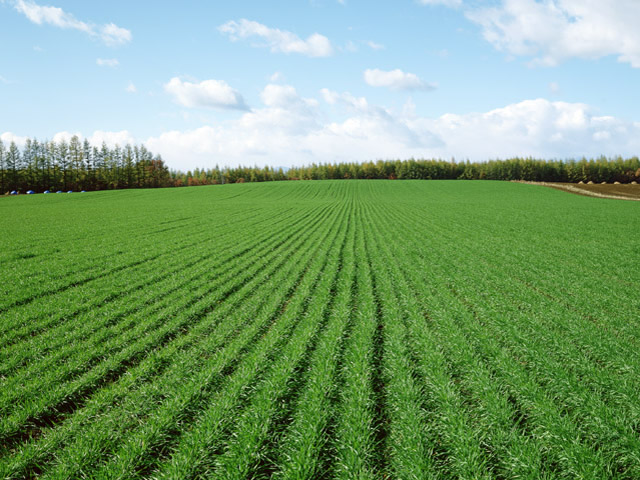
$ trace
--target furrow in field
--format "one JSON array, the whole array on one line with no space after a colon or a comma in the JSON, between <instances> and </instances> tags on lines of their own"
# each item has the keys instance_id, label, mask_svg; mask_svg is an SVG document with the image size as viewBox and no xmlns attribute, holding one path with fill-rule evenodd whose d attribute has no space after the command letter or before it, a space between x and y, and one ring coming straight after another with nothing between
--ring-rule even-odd
<instances>
[{"instance_id":1,"label":"furrow in field","mask_svg":"<svg viewBox=\"0 0 640 480\"><path fill-rule=\"evenodd\" d=\"M401 285L391 266L393 258L383 245L386 240L375 224L375 219L379 217L380 212L377 206L366 204L365 217L372 244L372 249L375 253L371 258L375 289L381 305L381 316L384 353L381 360L384 389L384 408L388 416L385 436L379 439L380 443L385 443L388 460L384 465L387 471L386 477L401 479L422 479L439 477L433 456L433 445L429 445L426 417L422 407L424 392L415 380L416 373L407 344L409 337L404 321L406 315L400 294L407 285Z\"/></svg>"},{"instance_id":2,"label":"furrow in field","mask_svg":"<svg viewBox=\"0 0 640 480\"><path fill-rule=\"evenodd\" d=\"M485 279L483 291L500 291L500 296L479 294L469 281L457 281L458 288L466 291L464 305L480 318L485 329L493 324L494 338L502 339L503 344L509 348L517 361L526 366L529 373L552 397L562 415L569 417L579 430L581 440L600 456L601 471L634 472L640 463L636 452L640 450L636 427L640 424L639 408L633 392L637 390L635 376L631 374L630 352L624 365L615 368L606 361L607 347L599 349L605 357L604 362L594 363L584 354L593 350L597 344L611 341L611 337L604 337L596 331L589 333L578 328L581 319L570 320L571 314L558 315L554 313L532 316L530 312L551 312L546 298L519 292L512 283L492 266L487 265L487 271L475 270ZM617 349L609 342L609 350L612 354ZM502 312L498 317L494 312Z\"/></svg>"},{"instance_id":3,"label":"furrow in field","mask_svg":"<svg viewBox=\"0 0 640 480\"><path fill-rule=\"evenodd\" d=\"M444 287L450 289L449 295L444 290L436 291L434 298L440 299L454 296L444 310L461 312L460 301L468 314L452 317L457 321L457 325L490 370L493 378L501 384L512 405L519 411L516 420L528 422L525 433L533 437L544 453L542 460L547 475L581 475L590 478L600 478L608 472L602 456L582 443L580 434L570 419L564 416L554 403L529 375L519 362L508 355L500 344L496 345L496 338L487 333L486 328L473 315L469 319L468 310L473 305L458 294L456 290L469 283L468 278L461 278L455 283L455 270L449 269L438 273L444 280ZM418 256L413 258L413 263L418 262L426 268L434 265ZM427 303L427 311L434 315L438 308ZM418 277L415 282L419 285L422 280Z\"/></svg>"},{"instance_id":4,"label":"furrow in field","mask_svg":"<svg viewBox=\"0 0 640 480\"><path fill-rule=\"evenodd\" d=\"M205 286L204 291L198 292L195 303L184 313L176 317L169 317L171 322L163 323L162 317L148 320L161 326L150 331L138 341L104 361L82 376L69 382L57 384L52 391L42 392L46 400L39 398L24 398L24 407L15 414L4 417L0 422L0 434L6 443L11 436L20 431L23 423L35 424L40 417L46 424L50 424L49 416L53 416L58 421L57 411L62 410L65 416L69 414L68 408L75 410L87 395L103 385L114 381L129 368L139 362L149 348L157 348L172 340L177 335L184 334L185 329L194 324L242 286L245 280L251 278L255 271L268 263L268 258L262 260L233 278L232 283L221 282L219 286ZM143 322L137 326L138 330L146 329L147 324ZM317 217L314 222L319 222L321 217Z\"/></svg>"},{"instance_id":5,"label":"furrow in field","mask_svg":"<svg viewBox=\"0 0 640 480\"><path fill-rule=\"evenodd\" d=\"M284 365L285 371L277 371L273 374L281 383L270 382L267 389L263 390L262 398L256 398L253 403L255 412L241 429L241 433L233 433L239 438L221 459L222 470L219 476L239 478L244 474L251 476L272 477L276 469L279 453L277 445L290 424L296 405L301 399L309 382L316 381L315 375L309 371L313 358L322 355L323 340L329 337L335 338L335 332L341 330L344 318L332 316L336 300L336 291L343 266L343 260L349 237L353 206L349 206L349 211L341 220L342 227L340 233L342 239L340 243L327 252L322 279L316 284L313 296L307 308L306 316L315 322L315 332L307 344L304 352L300 351L297 363L292 370L290 365ZM263 435L251 438L251 432L260 424ZM245 455L247 451L254 452L257 458L253 460Z\"/></svg>"},{"instance_id":6,"label":"furrow in field","mask_svg":"<svg viewBox=\"0 0 640 480\"><path fill-rule=\"evenodd\" d=\"M22 308L4 313L6 320L2 324L2 330L0 334L0 346L9 345L28 335L34 336L44 331L52 325L56 325L77 314L105 303L113 293L110 288L114 279L108 276L101 276L92 282L87 282L83 285L102 283L107 291L107 298L102 298L94 289L90 292L98 298L92 301L92 295L85 296L81 294L67 302L60 302L62 296L58 295L52 300L56 303L63 303L63 308L56 308L54 315L50 310L52 299L48 296L43 297L29 304L29 308ZM153 261L138 263L143 270L156 263L167 263L167 257L174 258L185 252L189 252L197 247L202 247L203 243L215 241L217 245L224 246L227 241L232 247L235 233L232 229L223 234L212 237L208 229L202 227L196 236L191 235L177 243L171 244L167 250ZM125 276L123 271L114 278L129 278L133 272L128 271ZM73 265L74 271L83 269L81 265ZM78 288L65 289L65 291L75 292L81 290ZM250 227L252 228L266 222L261 222ZM43 310L51 313L43 316ZM82 308L78 306L88 304ZM15 318L10 317L15 314Z\"/></svg>"},{"instance_id":7,"label":"furrow in field","mask_svg":"<svg viewBox=\"0 0 640 480\"><path fill-rule=\"evenodd\" d=\"M340 374L343 378L332 446L334 458L333 467L335 478L357 478L361 479L375 478L375 443L376 438L374 430L375 396L373 391L374 359L374 343L378 325L377 310L371 282L371 273L367 258L366 245L363 233L364 226L359 202L356 198L356 215L353 221L359 232L357 237L354 259L356 266L356 303L353 321L354 325L346 344Z\"/></svg>"},{"instance_id":8,"label":"furrow in field","mask_svg":"<svg viewBox=\"0 0 640 480\"><path fill-rule=\"evenodd\" d=\"M121 446L113 432L105 431L107 444L116 450L110 455L112 461L105 464L104 468L96 472L97 477L116 478L132 478L138 475L145 475L158 460L158 456L167 450L179 435L179 425L190 423L211 395L218 390L221 380L234 372L234 365L247 345L247 336L251 332L250 328L242 331L239 339L234 339L230 347L225 347L214 354L208 364L201 369L192 370L186 383L166 392L158 408L144 417L148 419L139 429L131 430ZM294 289L302 277L295 280L297 274L286 282L294 281L293 286L283 282L278 294L268 303L271 307L263 311L253 323L257 329L251 337L274 321L277 314L285 304L284 298ZM66 478L74 472L86 457L81 440L67 449L68 455L51 474L51 478ZM300 252L306 256L310 250L305 248L299 248ZM303 264L287 263L297 269L301 269ZM255 312L244 312L248 318L254 318ZM225 322L231 323L233 319L225 316ZM284 341L287 335L281 335L278 341ZM274 270L278 271L280 266L274 264ZM272 290L267 284L266 291Z\"/></svg>"},{"instance_id":9,"label":"furrow in field","mask_svg":"<svg viewBox=\"0 0 640 480\"><path fill-rule=\"evenodd\" d=\"M135 325L134 321L130 316L143 314L151 316L164 306L177 301L184 301L180 289L201 278L214 274L218 270L231 270L244 254L253 254L260 255L271 247L272 243L262 241L269 239L271 230L268 229L263 237L258 236L256 241L238 243L238 249L224 248L213 254L207 252L192 259L182 258L175 269L166 270L156 265L150 266L151 273L162 271L159 275L154 275L155 282L146 278L141 285L152 286L134 299L123 296L103 302L107 308L90 310L90 314L79 317L75 321L57 326L36 337L4 349L0 358L3 364L0 368L0 374L5 377L0 382L0 386L4 384L10 372L30 361L34 356L45 357L45 362L35 362L28 368L48 370L53 361L67 359L69 350L81 350L84 342L69 342L70 338L78 338L84 340L102 343L108 338L128 329ZM124 285L134 283L136 292L141 284L132 282L129 278L123 278ZM57 352L50 356L51 351Z\"/></svg>"},{"instance_id":10,"label":"furrow in field","mask_svg":"<svg viewBox=\"0 0 640 480\"><path fill-rule=\"evenodd\" d=\"M607 403L616 404L623 409L635 395L630 393L639 389L638 379L640 375L640 360L635 339L612 329L610 324L614 323L615 315L607 319L585 321L581 315L565 305L559 310L555 299L533 288L520 278L521 273L510 270L509 275L513 282L506 283L492 272L487 274L496 288L501 290L505 301L509 298L507 308L517 306L520 311L516 313L522 316L522 311L550 312L535 319L537 327L543 325L550 332L555 332L554 338L563 338L562 348L558 345L551 345L551 353L556 356L560 355L573 359L566 367L577 367L575 374L593 387L593 393L603 397ZM531 324L530 315L523 319Z\"/></svg>"},{"instance_id":11,"label":"furrow in field","mask_svg":"<svg viewBox=\"0 0 640 480\"><path fill-rule=\"evenodd\" d=\"M297 395L301 383L298 379L306 368L310 354L314 351L319 336L323 334L333 302L330 295L334 288L338 273L339 261L346 242L346 214L339 219L338 236L325 254L320 269L320 274L310 287L305 302L303 318L288 344L280 350L279 355L272 367L256 387L235 427L230 433L231 440L227 445L224 452L218 459L214 476L218 478L243 478L270 475L272 459L268 457L267 438L277 436L281 427L278 420L287 417L288 406Z\"/></svg>"},{"instance_id":12,"label":"furrow in field","mask_svg":"<svg viewBox=\"0 0 640 480\"><path fill-rule=\"evenodd\" d=\"M527 370L545 392L552 397L559 410L575 424L580 432L582 441L608 463L608 469L633 476L640 475L640 441L636 430L640 422L638 403L634 394L638 390L634 386L635 378L631 375L632 384L591 363L580 348L550 329L541 328L541 323L531 324L528 315L517 312L510 315L512 321L508 322L499 317L485 323L487 328L494 329L494 323L500 326L495 336ZM604 401L603 395L607 390L607 384L611 384L611 388L616 394L609 394L615 401ZM481 306L476 309L476 315L484 318L486 314ZM518 329L513 328L512 319L517 319ZM473 303L473 293L469 293L469 300Z\"/></svg>"},{"instance_id":13,"label":"furrow in field","mask_svg":"<svg viewBox=\"0 0 640 480\"><path fill-rule=\"evenodd\" d=\"M141 327L139 326L143 324L138 324L135 319L130 318L124 326L125 335L120 337L114 337L112 341L120 343L127 338L136 338L140 333L139 328L132 330L128 330L133 326ZM212 285L208 286L208 289L215 290L215 286L224 286L228 280L234 278L238 275L236 274L233 263L224 266L229 271ZM83 350L81 347L79 351L87 355L93 355L93 358L101 358L106 352L115 353L105 348L109 345L102 345L102 349L97 351L89 349ZM49 365L45 365L45 370L49 376L53 375L57 381L64 380L65 377L60 370L49 370ZM80 369L79 373L90 368L92 364L82 357L78 363ZM13 388L9 388L11 385L7 383L5 392L9 395L22 393L20 389ZM13 378L12 380L19 382L23 391L26 386L24 383L24 376L22 375L17 378ZM37 388L41 390L44 382L43 377L37 377ZM242 272L244 259L238 257L238 272ZM65 367L67 371L71 370L71 366L67 363ZM13 396L7 402L7 404L13 404ZM141 311L139 316L147 315L147 312ZM65 335L65 339L68 343L68 335ZM267 244L267 249L274 246ZM40 367L40 364L35 364L36 368ZM250 277L251 271L246 274Z\"/></svg>"},{"instance_id":14,"label":"furrow in field","mask_svg":"<svg viewBox=\"0 0 640 480\"><path fill-rule=\"evenodd\" d=\"M184 433L174 451L159 469L158 476L162 478L193 478L202 476L213 470L222 451L222 442L231 426L234 416L239 413L236 409L239 401L244 398L244 403L255 402L254 397L274 383L287 365L281 365L285 360L289 361L292 357L284 354L299 346L299 341L305 335L312 335L309 329L315 326L307 311L310 293L322 278L321 272L326 267L327 258L343 229L344 213L330 225L332 239L323 241L316 237L318 245L321 249L318 254L311 256L313 260L296 291L274 326L261 340L260 345L242 360L219 393L196 421L192 429ZM281 340L283 332L288 332L286 345L277 353L272 350ZM235 422L250 422L252 417L249 413L245 413L246 420L235 420ZM260 378L259 375L264 367L267 371ZM254 435L259 435L261 430L257 429ZM270 358L272 363L264 362Z\"/></svg>"},{"instance_id":15,"label":"furrow in field","mask_svg":"<svg viewBox=\"0 0 640 480\"><path fill-rule=\"evenodd\" d=\"M137 250L126 255L121 239L110 245L102 245L100 250L93 249L85 255L80 256L75 253L71 256L63 256L66 266L63 270L55 272L51 280L49 276L52 272L47 275L43 274L39 264L35 263L36 272L26 271L22 268L18 275L26 279L33 276L34 282L33 290L20 281L20 294L32 290L30 296L19 295L15 292L7 292L6 299L15 299L5 304L0 304L0 312L5 314L14 308L27 305L38 299L51 297L75 287L84 285L90 282L117 274L146 261L173 254L179 249L197 246L198 242L190 238L176 237L177 241L167 244L160 242L151 243L146 237L143 242L136 242L129 238L133 245L140 244L146 247L143 251L148 252L146 259L140 260L140 254ZM110 246L117 248L115 253L124 255L124 259L114 265L114 253ZM241 222L246 221L240 212L236 214ZM77 259L72 263L68 262L69 258ZM249 217L260 218L258 215ZM233 221L233 214L229 220ZM105 250L110 253L104 255Z\"/></svg>"},{"instance_id":16,"label":"furrow in field","mask_svg":"<svg viewBox=\"0 0 640 480\"><path fill-rule=\"evenodd\" d=\"M445 354L452 369L457 372L456 379L468 412L459 414L467 415L477 427L478 436L482 438L481 447L487 459L488 465L499 478L544 478L545 474L541 469L541 453L535 442L513 429L513 421L517 416L502 388L495 380L484 364L472 352L473 348L467 341L465 336L451 319L459 313L455 310L462 304L441 302L442 295L436 290L441 281L437 269L420 269L415 262L407 262L406 256L401 256L400 261L390 265L396 272L399 284L396 290L405 309L405 314L423 328L431 330L435 340ZM392 234L397 215L388 209L380 210L377 218L382 221L380 238L385 249L394 244ZM422 310L420 303L429 305L429 310ZM395 243L401 252L403 245Z\"/></svg>"},{"instance_id":17,"label":"furrow in field","mask_svg":"<svg viewBox=\"0 0 640 480\"><path fill-rule=\"evenodd\" d=\"M516 415L502 389L491 376L483 363L472 354L472 347L450 318L458 313L450 308L451 304L444 304L442 310L432 307L439 304L435 283L426 287L425 275L418 274L425 285L413 290L421 284L415 280L416 271L415 264L408 266L391 264L398 282L396 290L409 320L422 324L422 328L431 330L435 340L447 357L452 369L456 372L458 387L463 395L465 410L460 411L458 415L466 415L474 423L477 436L482 439L480 443L483 456L486 457L487 466L498 478L527 478L531 479L544 478L545 474L540 470L541 462L541 453L534 442L513 429L513 420ZM392 231L394 215L385 215L381 213L377 217L387 223L382 225L380 238L385 249L391 239L385 232ZM429 312L421 311L418 300L427 298L431 308ZM437 275L431 270L427 275Z\"/></svg>"},{"instance_id":18,"label":"furrow in field","mask_svg":"<svg viewBox=\"0 0 640 480\"><path fill-rule=\"evenodd\" d=\"M431 331L424 326L424 318L414 309L408 310L408 344L416 371L419 384L424 392L423 407L426 412L428 436L426 442L432 449L438 468L443 470L453 478L491 478L481 444L482 440L477 428L470 421L465 408L465 400L456 386L456 380L448 362ZM404 299L410 305L411 299Z\"/></svg>"},{"instance_id":19,"label":"furrow in field","mask_svg":"<svg viewBox=\"0 0 640 480\"><path fill-rule=\"evenodd\" d=\"M163 349L157 350L152 351L155 352L160 352L160 354L166 350L171 350L172 347L179 343L187 337L191 335L197 338L207 338L207 330L212 327L205 325L204 326L198 325L191 331L186 335L177 339L176 342L173 342ZM70 418L69 423L72 428L69 430L74 430L74 427L78 427L78 422L73 423L76 417L87 418L88 414L84 415L88 409L90 412L93 406L99 410L101 408L98 406L105 402L93 402L93 399L90 399L89 404L87 408L79 410L76 415L72 418ZM59 444L61 439L67 438L63 435L60 435L58 428L51 431L51 435L45 438L45 441L53 439L49 444ZM37 454L33 452L46 452L49 448L38 448L37 441L35 446L32 442L32 448L26 450L30 450L26 456L28 458L37 457ZM142 375L147 375L145 368L149 366L149 362L145 359L140 366L133 369L130 373L133 375L137 372L141 372ZM107 390L112 391L117 388L118 385L123 384L128 384L130 379L133 377L127 376L110 386ZM248 292L255 291L251 282L243 288ZM234 325L230 318L230 321L220 325L225 327L220 331L225 331L226 327ZM262 276L262 283L271 276L268 270ZM107 428L106 433L108 437L112 436L114 432L111 429ZM103 397L106 395L99 391L96 397ZM273 270L277 271L278 267L277 263L273 265L272 271ZM156 387L155 383L149 386L154 391ZM233 312L233 304L231 307L227 310ZM214 325L218 323L215 321L210 322ZM133 408L137 408L136 407L135 401L133 404ZM105 404L110 405L108 399ZM183 377L178 377L179 382ZM113 398L108 395L105 396L108 398ZM241 296L238 300L242 302ZM223 311L220 315L225 315ZM268 290L268 284L265 284ZM256 293L260 293L259 289ZM251 305L251 303L247 303L247 305ZM142 403L142 407L146 404ZM129 422L130 424L130 419L127 419ZM95 405L98 404L97 408ZM214 320L218 320L217 318ZM141 405L136 406L138 407Z\"/></svg>"},{"instance_id":20,"label":"furrow in field","mask_svg":"<svg viewBox=\"0 0 640 480\"><path fill-rule=\"evenodd\" d=\"M321 337L310 361L310 365L305 385L292 413L292 420L280 440L272 441L271 452L267 452L267 457L272 459L276 472L271 473L275 478L292 479L318 478L326 467L322 462L326 460L320 456L327 439L326 432L332 407L331 399L335 394L335 381L337 373L339 353L343 344L343 336L348 327L352 313L352 286L354 282L355 268L353 258L355 230L350 216L347 220L348 227L344 249L338 261L338 276L335 287L331 293L335 298L329 315L331 320Z\"/></svg>"}]
</instances>

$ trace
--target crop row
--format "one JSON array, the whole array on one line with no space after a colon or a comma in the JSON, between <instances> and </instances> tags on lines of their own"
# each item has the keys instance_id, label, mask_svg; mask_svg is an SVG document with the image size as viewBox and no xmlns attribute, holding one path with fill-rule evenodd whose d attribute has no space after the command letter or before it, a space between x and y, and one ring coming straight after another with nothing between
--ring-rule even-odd
<instances>
[{"instance_id":1,"label":"crop row","mask_svg":"<svg viewBox=\"0 0 640 480\"><path fill-rule=\"evenodd\" d=\"M627 236L634 228L616 220L638 214L637 206L570 196L525 185L478 183L352 181L256 184L164 191L111 192L59 200L25 213L32 224L40 215L65 214L61 228L41 233L40 243L14 242L15 255L3 253L0 262L18 281L3 287L0 339L0 478L20 478L277 478L281 479L626 478L640 478L640 421L637 299L640 275L619 261L640 242ZM47 253L66 242L73 252L47 260ZM94 227L104 236L94 245L82 236ZM106 213L102 224L83 224L98 209ZM586 213L597 223L612 218L607 229L595 230ZM579 222L589 230L581 238L572 233ZM20 232L20 225L8 223L8 231ZM604 261L615 265L599 274ZM119 209L129 204L129 217Z\"/></svg>"}]
</instances>

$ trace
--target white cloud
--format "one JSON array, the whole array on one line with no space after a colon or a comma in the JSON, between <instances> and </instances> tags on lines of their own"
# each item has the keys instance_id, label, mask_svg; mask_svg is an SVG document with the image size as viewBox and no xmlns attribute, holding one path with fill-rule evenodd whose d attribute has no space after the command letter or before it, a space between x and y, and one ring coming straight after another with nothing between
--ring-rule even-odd
<instances>
[{"instance_id":1,"label":"white cloud","mask_svg":"<svg viewBox=\"0 0 640 480\"><path fill-rule=\"evenodd\" d=\"M5 147L11 144L11 142L15 142L18 146L22 147L25 143L28 137L24 136L19 136L11 132L5 132L0 135L0 140L4 143Z\"/></svg>"},{"instance_id":2,"label":"white cloud","mask_svg":"<svg viewBox=\"0 0 640 480\"><path fill-rule=\"evenodd\" d=\"M418 0L418 2L424 5L441 5L449 7L458 7L462 5L462 0Z\"/></svg>"},{"instance_id":3,"label":"white cloud","mask_svg":"<svg viewBox=\"0 0 640 480\"><path fill-rule=\"evenodd\" d=\"M92 33L94 29L88 24L78 20L71 14L64 12L61 8L50 6L41 6L32 1L18 0L15 3L16 10L23 14L32 22L41 25L44 23L63 28L69 28L79 30L88 33Z\"/></svg>"},{"instance_id":4,"label":"white cloud","mask_svg":"<svg viewBox=\"0 0 640 480\"><path fill-rule=\"evenodd\" d=\"M291 32L268 27L257 22L244 19L237 21L230 21L222 25L218 29L220 32L228 35L232 41L239 39L244 39L250 37L259 37L263 39L272 52L293 53L297 53L313 57L325 57L329 56L333 53L333 49L328 38L317 33L312 34L305 40L303 40L295 34Z\"/></svg>"},{"instance_id":5,"label":"white cloud","mask_svg":"<svg viewBox=\"0 0 640 480\"><path fill-rule=\"evenodd\" d=\"M6 78L1 75L0 76L0 83L9 84L10 84L10 81L6 79Z\"/></svg>"},{"instance_id":6,"label":"white cloud","mask_svg":"<svg viewBox=\"0 0 640 480\"><path fill-rule=\"evenodd\" d=\"M131 93L135 93L137 92L137 88L136 88L135 84L132 83L134 82L130 82L126 88L126 92Z\"/></svg>"},{"instance_id":7,"label":"white cloud","mask_svg":"<svg viewBox=\"0 0 640 480\"><path fill-rule=\"evenodd\" d=\"M559 84L556 82L550 82L549 85L549 89L551 93L555 94L559 93L561 89L560 88Z\"/></svg>"},{"instance_id":8,"label":"white cloud","mask_svg":"<svg viewBox=\"0 0 640 480\"><path fill-rule=\"evenodd\" d=\"M370 108L369 104L365 97L356 97L348 92L340 93L324 88L320 91L326 103L333 105L337 105L341 104L354 111L363 112L368 112Z\"/></svg>"},{"instance_id":9,"label":"white cloud","mask_svg":"<svg viewBox=\"0 0 640 480\"><path fill-rule=\"evenodd\" d=\"M598 114L587 105L578 103L554 102L544 99L527 100L484 112L461 114L447 114L434 118L417 115L410 101L398 112L371 104L364 98L325 89L320 92L327 103L301 97L291 85L267 85L261 93L262 105L235 118L186 131L172 130L144 139L144 143L152 152L161 154L170 167L184 170L219 165L263 165L282 166L307 164L315 162L357 161L404 158L448 158L479 160L517 156L530 156L538 158L572 158L620 155L631 156L640 151L640 124ZM126 130L118 132L96 131L88 137L91 143L99 146L103 140L110 145L143 142ZM20 145L27 139L5 131L0 137L6 144L14 138ZM61 131L53 138L69 140L73 134ZM326 110L340 110L340 120L331 117Z\"/></svg>"},{"instance_id":10,"label":"white cloud","mask_svg":"<svg viewBox=\"0 0 640 480\"><path fill-rule=\"evenodd\" d=\"M299 97L292 86L266 86L261 96L265 105L232 120L187 131L171 131L146 139L145 144L154 152L161 153L172 168L191 169L200 166L253 164L262 165L299 165L313 162L360 161L384 158L449 158L481 160L514 156L531 156L541 158L574 158L604 155L635 155L640 148L640 125L612 117L596 115L588 105L550 101L543 99L527 100L483 113L448 114L435 118L417 116L409 103L400 113L372 105L364 98L324 89L320 93L332 109L343 109L346 116L340 121L329 120L324 104L315 104Z\"/></svg>"},{"instance_id":11,"label":"white cloud","mask_svg":"<svg viewBox=\"0 0 640 480\"><path fill-rule=\"evenodd\" d=\"M384 45L380 44L377 43L372 41L368 41L367 44L371 49L376 50L381 50L385 48Z\"/></svg>"},{"instance_id":12,"label":"white cloud","mask_svg":"<svg viewBox=\"0 0 640 480\"><path fill-rule=\"evenodd\" d=\"M78 30L100 39L108 46L117 46L131 41L132 37L131 32L112 23L106 24L102 26L98 26L78 20L71 14L66 12L59 7L49 6L42 6L30 0L16 0L14 6L17 11L23 14L32 22L39 25L46 24L52 25L61 28Z\"/></svg>"},{"instance_id":13,"label":"white cloud","mask_svg":"<svg viewBox=\"0 0 640 480\"><path fill-rule=\"evenodd\" d=\"M436 88L436 85L424 82L416 75L412 73L406 73L399 69L389 71L385 71L377 69L367 69L364 73L365 82L371 86L376 87L387 87L394 90L432 90Z\"/></svg>"},{"instance_id":14,"label":"white cloud","mask_svg":"<svg viewBox=\"0 0 640 480\"><path fill-rule=\"evenodd\" d=\"M105 59L99 58L95 61L98 66L102 66L111 67L111 68L116 67L119 65L119 61L116 59Z\"/></svg>"},{"instance_id":15,"label":"white cloud","mask_svg":"<svg viewBox=\"0 0 640 480\"><path fill-rule=\"evenodd\" d=\"M482 27L484 37L498 49L513 55L533 57L533 64L552 66L571 58L595 59L610 55L616 55L619 61L628 63L636 68L640 68L640 31L637 27L640 22L640 2L633 0L604 1L600 0L547 0L543 2L532 0L501 0L498 6L481 8L467 11L467 17Z\"/></svg>"},{"instance_id":16,"label":"white cloud","mask_svg":"<svg viewBox=\"0 0 640 480\"><path fill-rule=\"evenodd\" d=\"M174 96L177 103L187 107L195 107L214 108L248 110L242 95L222 80L206 80L199 83L191 83L174 76L164 87L165 91Z\"/></svg>"},{"instance_id":17,"label":"white cloud","mask_svg":"<svg viewBox=\"0 0 640 480\"><path fill-rule=\"evenodd\" d=\"M109 147L114 147L115 145L124 146L128 144L135 144L137 142L133 135L126 130L115 132L96 130L88 139L92 145L99 147L104 141Z\"/></svg>"},{"instance_id":18,"label":"white cloud","mask_svg":"<svg viewBox=\"0 0 640 480\"><path fill-rule=\"evenodd\" d=\"M105 44L109 46L115 46L127 43L131 41L132 35L130 31L124 28L119 27L112 23L110 23L105 25L100 28L99 33L100 37Z\"/></svg>"},{"instance_id":19,"label":"white cloud","mask_svg":"<svg viewBox=\"0 0 640 480\"><path fill-rule=\"evenodd\" d=\"M74 135L75 136L76 136L82 141L84 137L83 136L81 132L77 132L73 133L67 131L63 131L55 134L51 139L55 142L61 142L63 141L68 143Z\"/></svg>"}]
</instances>

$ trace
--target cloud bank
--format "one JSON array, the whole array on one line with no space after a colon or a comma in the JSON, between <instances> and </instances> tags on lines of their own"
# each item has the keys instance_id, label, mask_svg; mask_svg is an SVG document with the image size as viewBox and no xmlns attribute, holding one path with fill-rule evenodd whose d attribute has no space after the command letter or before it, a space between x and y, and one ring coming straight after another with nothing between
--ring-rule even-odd
<instances>
[{"instance_id":1,"label":"cloud bank","mask_svg":"<svg viewBox=\"0 0 640 480\"><path fill-rule=\"evenodd\" d=\"M433 118L414 115L411 105L399 112L372 105L363 97L356 97L347 92L337 92L325 89L320 92L321 102L300 97L292 86L267 85L261 95L263 106L243 114L235 120L186 131L173 130L148 138L145 142L152 151L161 153L172 167L185 169L200 166L252 164L263 165L298 165L317 162L356 161L417 157L483 160L516 156L531 156L541 158L574 158L604 155L633 155L640 151L640 124L598 114L586 104L555 102L543 98L523 101L485 112L458 114L448 114ZM326 108L339 109L345 117L340 121L329 121Z\"/></svg>"},{"instance_id":2,"label":"cloud bank","mask_svg":"<svg viewBox=\"0 0 640 480\"><path fill-rule=\"evenodd\" d=\"M631 122L614 117L601 115L586 104L552 101L542 98L526 100L488 111L430 117L416 115L410 103L399 112L372 104L366 98L327 89L319 91L319 99L302 97L291 85L267 84L260 94L261 105L249 111L240 112L236 118L190 130L172 130L146 138L136 138L127 130L116 132L96 131L87 138L97 146L104 141L108 144L144 143L153 153L160 153L171 168L184 170L219 165L257 165L285 166L309 164L315 162L361 161L383 159L429 158L482 160L520 156L560 159L619 155L632 156L640 152L640 122ZM5 131L0 137L7 144L13 140L20 144L27 138ZM196 93L188 92L184 102L199 100L200 84L192 84ZM68 140L74 133L60 132L52 138ZM216 102L220 102L218 84L214 84ZM228 101L233 102L234 94L228 94ZM330 120L337 114L340 121Z\"/></svg>"}]
</instances>

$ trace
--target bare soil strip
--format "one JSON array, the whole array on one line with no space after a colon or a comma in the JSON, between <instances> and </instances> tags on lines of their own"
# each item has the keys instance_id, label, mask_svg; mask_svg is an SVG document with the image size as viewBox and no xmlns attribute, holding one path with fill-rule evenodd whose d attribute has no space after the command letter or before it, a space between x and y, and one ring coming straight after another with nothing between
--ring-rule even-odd
<instances>
[{"instance_id":1,"label":"bare soil strip","mask_svg":"<svg viewBox=\"0 0 640 480\"><path fill-rule=\"evenodd\" d=\"M581 195L600 198L640 201L640 184L636 185L630 184L580 184L568 183L536 182L522 181L517 183L523 183L535 185L540 185L557 189L576 194Z\"/></svg>"}]
</instances>

